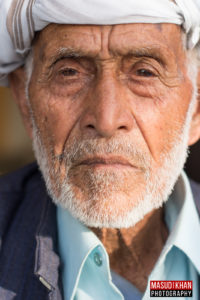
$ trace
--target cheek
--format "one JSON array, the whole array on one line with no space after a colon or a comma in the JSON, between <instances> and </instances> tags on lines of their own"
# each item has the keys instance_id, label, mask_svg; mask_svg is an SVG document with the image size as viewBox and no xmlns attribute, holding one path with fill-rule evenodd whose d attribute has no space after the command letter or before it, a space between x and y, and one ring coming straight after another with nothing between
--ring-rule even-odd
<instances>
[{"instance_id":1,"label":"cheek","mask_svg":"<svg viewBox=\"0 0 200 300\"><path fill-rule=\"evenodd\" d=\"M144 99L137 103L135 115L136 120L141 133L145 141L154 160L159 164L163 153L168 152L171 148L177 141L177 136L180 136L180 134L184 125L188 109L192 94L191 89L176 89L170 88L167 93L157 93L157 97L153 99Z\"/></svg>"},{"instance_id":2,"label":"cheek","mask_svg":"<svg viewBox=\"0 0 200 300\"><path fill-rule=\"evenodd\" d=\"M43 142L47 149L50 149L52 154L56 155L60 155L62 152L66 142L72 130L76 127L79 116L81 113L80 108L80 104L77 102L73 102L67 99L57 99L40 94L37 98L37 102L34 97L32 100L32 107L35 121L38 129L39 129Z\"/></svg>"}]
</instances>

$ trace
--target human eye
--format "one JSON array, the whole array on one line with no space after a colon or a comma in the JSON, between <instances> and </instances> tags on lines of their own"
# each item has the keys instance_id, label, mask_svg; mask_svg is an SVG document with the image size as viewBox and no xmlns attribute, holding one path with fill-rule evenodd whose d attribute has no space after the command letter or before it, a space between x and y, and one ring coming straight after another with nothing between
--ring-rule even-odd
<instances>
[{"instance_id":1,"label":"human eye","mask_svg":"<svg viewBox=\"0 0 200 300\"><path fill-rule=\"evenodd\" d=\"M88 74L86 70L79 64L75 62L66 62L62 64L61 64L54 69L54 79L57 83L62 84L74 85L75 84L80 84L84 82L88 76Z\"/></svg>"},{"instance_id":2,"label":"human eye","mask_svg":"<svg viewBox=\"0 0 200 300\"><path fill-rule=\"evenodd\" d=\"M137 69L135 72L136 75L140 77L144 77L148 78L152 77L156 77L157 75L151 70L143 68L139 68L141 69Z\"/></svg>"},{"instance_id":3,"label":"human eye","mask_svg":"<svg viewBox=\"0 0 200 300\"><path fill-rule=\"evenodd\" d=\"M131 61L128 63L124 72L125 74L125 81L127 84L130 90L131 90L136 94L141 95L146 97L151 96L149 93L150 89L152 94L152 88L157 86L160 84L163 72L162 73L162 69L159 65L159 64L149 59L144 59L135 62Z\"/></svg>"},{"instance_id":4,"label":"human eye","mask_svg":"<svg viewBox=\"0 0 200 300\"><path fill-rule=\"evenodd\" d=\"M148 58L132 59L127 60L124 65L124 70L130 80L132 80L136 82L146 82L146 84L151 81L156 79L156 78L160 76L161 68L161 66L155 60Z\"/></svg>"},{"instance_id":5,"label":"human eye","mask_svg":"<svg viewBox=\"0 0 200 300\"><path fill-rule=\"evenodd\" d=\"M67 57L62 57L64 58L60 58L57 62L53 63L52 69L52 79L56 82L60 84L64 84L68 83L69 84L73 84L82 81L86 76L87 78L87 70L81 64L79 60L75 58Z\"/></svg>"},{"instance_id":6,"label":"human eye","mask_svg":"<svg viewBox=\"0 0 200 300\"><path fill-rule=\"evenodd\" d=\"M71 78L78 76L80 73L79 71L74 68L68 67L63 69L62 68L59 72L59 75L61 75L65 77L70 77L68 78L72 77Z\"/></svg>"},{"instance_id":7,"label":"human eye","mask_svg":"<svg viewBox=\"0 0 200 300\"><path fill-rule=\"evenodd\" d=\"M130 73L133 79L145 80L149 80L154 79L154 78L159 76L159 69L157 65L155 63L151 62L139 62L135 64L131 67Z\"/></svg>"},{"instance_id":8,"label":"human eye","mask_svg":"<svg viewBox=\"0 0 200 300\"><path fill-rule=\"evenodd\" d=\"M82 90L84 89L86 90L90 83L93 78L89 69L88 69L86 64L78 59L70 58L65 58L60 60L52 66L51 71L48 77L48 83L53 93L59 95L59 96L64 95L68 95L68 97L72 97L71 96L76 94Z\"/></svg>"}]
</instances>

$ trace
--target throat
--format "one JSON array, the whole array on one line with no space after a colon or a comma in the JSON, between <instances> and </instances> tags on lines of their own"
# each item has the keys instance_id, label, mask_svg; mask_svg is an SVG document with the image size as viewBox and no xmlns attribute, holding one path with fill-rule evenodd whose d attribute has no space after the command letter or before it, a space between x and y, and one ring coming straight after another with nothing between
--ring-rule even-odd
<instances>
[{"instance_id":1,"label":"throat","mask_svg":"<svg viewBox=\"0 0 200 300\"><path fill-rule=\"evenodd\" d=\"M164 219L163 209L162 208L153 211L144 217L144 219L137 223L134 227L118 229L112 228L90 228L102 242L109 256L110 264L111 269L129 281L142 292L144 292L146 288L149 276L160 254L168 236L168 231Z\"/></svg>"}]
</instances>

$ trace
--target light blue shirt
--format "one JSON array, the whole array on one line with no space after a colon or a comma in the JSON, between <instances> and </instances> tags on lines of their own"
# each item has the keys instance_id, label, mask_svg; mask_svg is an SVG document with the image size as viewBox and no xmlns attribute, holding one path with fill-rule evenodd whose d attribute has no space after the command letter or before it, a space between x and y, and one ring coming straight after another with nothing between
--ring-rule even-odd
<instances>
[{"instance_id":1,"label":"light blue shirt","mask_svg":"<svg viewBox=\"0 0 200 300\"><path fill-rule=\"evenodd\" d=\"M170 233L166 243L156 264L150 275L146 290L144 296L128 281L110 270L108 255L102 243L93 232L71 216L68 212L59 207L57 209L58 236L59 242L59 252L62 264L62 277L65 300L99 300L110 299L108 300L150 299L150 291L149 284L150 280L193 280L193 298L188 298L189 299L197 300L199 295L198 276L200 273L200 224L190 187L188 179L183 171L175 186L174 191L165 205L165 219ZM163 298L156 297L158 300ZM186 300L187 298L180 298Z\"/></svg>"}]
</instances>

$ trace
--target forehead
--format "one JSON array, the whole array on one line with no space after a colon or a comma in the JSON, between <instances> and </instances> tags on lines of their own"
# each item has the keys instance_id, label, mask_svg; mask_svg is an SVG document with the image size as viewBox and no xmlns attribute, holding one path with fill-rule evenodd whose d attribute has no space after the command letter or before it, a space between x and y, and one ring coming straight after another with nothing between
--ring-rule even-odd
<instances>
[{"instance_id":1,"label":"forehead","mask_svg":"<svg viewBox=\"0 0 200 300\"><path fill-rule=\"evenodd\" d=\"M158 49L158 53L160 51L172 52L169 54L178 54L183 48L181 36L181 31L180 27L174 24L132 24L110 25L64 25L50 24L40 33L35 45L39 50L43 57L47 57L55 52L60 48L69 48L88 54L86 55L97 56L102 53L106 54L110 53L115 54L124 55L132 49L146 47Z\"/></svg>"}]
</instances>

